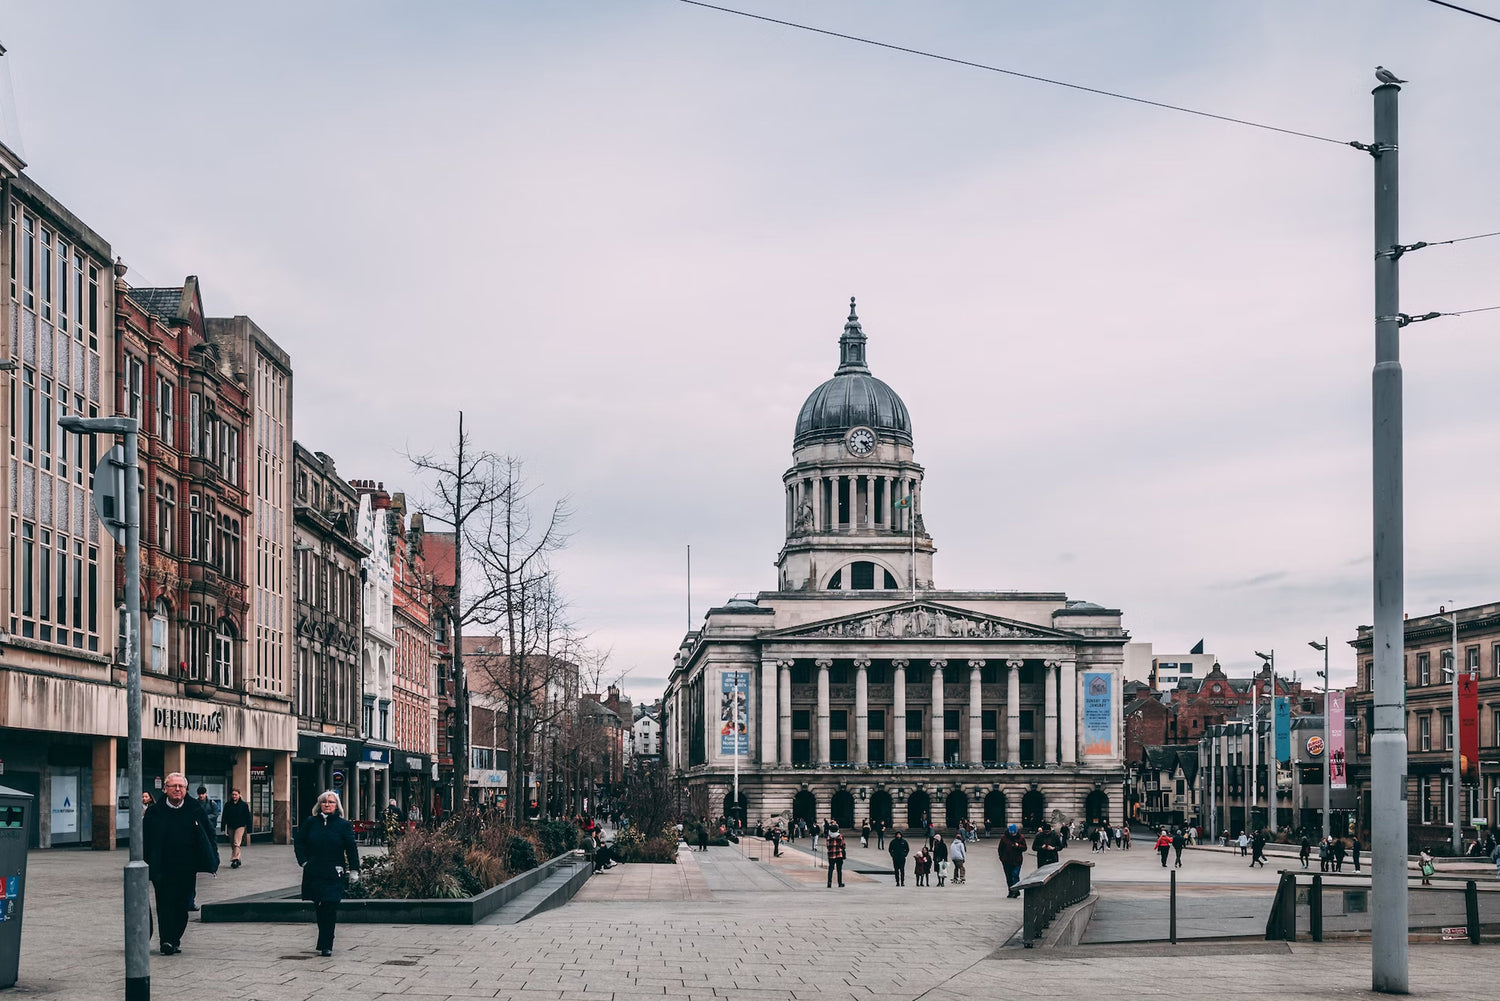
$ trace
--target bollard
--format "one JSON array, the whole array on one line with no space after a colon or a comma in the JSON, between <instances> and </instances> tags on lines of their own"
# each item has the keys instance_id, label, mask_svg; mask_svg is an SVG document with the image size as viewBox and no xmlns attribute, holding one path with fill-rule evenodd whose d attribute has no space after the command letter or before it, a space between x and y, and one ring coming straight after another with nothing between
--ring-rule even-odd
<instances>
[{"instance_id":1,"label":"bollard","mask_svg":"<svg viewBox=\"0 0 1500 1001\"><path fill-rule=\"evenodd\" d=\"M1323 942L1324 890L1324 881L1321 874L1314 874L1311 879L1311 884L1309 888L1309 926L1310 936L1314 942Z\"/></svg>"},{"instance_id":2,"label":"bollard","mask_svg":"<svg viewBox=\"0 0 1500 1001\"><path fill-rule=\"evenodd\" d=\"M1176 872L1174 867L1170 874L1169 905L1169 930L1170 944L1177 945L1177 911L1176 888Z\"/></svg>"},{"instance_id":3,"label":"bollard","mask_svg":"<svg viewBox=\"0 0 1500 1001\"><path fill-rule=\"evenodd\" d=\"M1478 906L1477 885L1476 880L1467 880L1465 887L1466 919L1469 941L1476 945L1480 944L1480 927Z\"/></svg>"}]
</instances>

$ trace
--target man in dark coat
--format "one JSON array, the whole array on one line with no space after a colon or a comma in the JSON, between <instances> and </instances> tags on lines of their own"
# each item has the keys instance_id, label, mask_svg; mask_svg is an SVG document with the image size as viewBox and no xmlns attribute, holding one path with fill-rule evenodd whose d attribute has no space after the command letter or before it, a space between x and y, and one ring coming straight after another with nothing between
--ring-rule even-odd
<instances>
[{"instance_id":1,"label":"man in dark coat","mask_svg":"<svg viewBox=\"0 0 1500 1001\"><path fill-rule=\"evenodd\" d=\"M1008 897L1013 898L1020 895L1014 886L1018 881L1027 846L1026 838L1020 833L1018 824L1010 824L1005 834L1000 836L998 848L998 855L1004 871L1008 890Z\"/></svg>"},{"instance_id":2,"label":"man in dark coat","mask_svg":"<svg viewBox=\"0 0 1500 1001\"><path fill-rule=\"evenodd\" d=\"M905 886L906 864L910 851L910 846L898 828L893 832L888 849L892 859L893 868L896 886Z\"/></svg>"},{"instance_id":3,"label":"man in dark coat","mask_svg":"<svg viewBox=\"0 0 1500 1001\"><path fill-rule=\"evenodd\" d=\"M355 879L360 866L355 835L352 826L342 815L341 801L335 792L323 792L316 801L314 814L298 827L294 840L295 857L302 868L302 899L314 901L318 928L317 951L324 956L331 955L338 904L342 898L346 873Z\"/></svg>"},{"instance_id":4,"label":"man in dark coat","mask_svg":"<svg viewBox=\"0 0 1500 1001\"><path fill-rule=\"evenodd\" d=\"M1038 868L1058 862L1061 845L1058 837L1051 824L1044 821L1039 832L1033 842L1033 848L1037 856Z\"/></svg>"},{"instance_id":5,"label":"man in dark coat","mask_svg":"<svg viewBox=\"0 0 1500 1001\"><path fill-rule=\"evenodd\" d=\"M180 952L182 936L188 922L188 912L194 898L197 872L215 872L218 866L218 857L208 822L197 802L188 798L188 782L181 773L172 773L166 777L163 787L164 797L145 812L143 823L144 854L156 895L160 953L165 956Z\"/></svg>"}]
</instances>

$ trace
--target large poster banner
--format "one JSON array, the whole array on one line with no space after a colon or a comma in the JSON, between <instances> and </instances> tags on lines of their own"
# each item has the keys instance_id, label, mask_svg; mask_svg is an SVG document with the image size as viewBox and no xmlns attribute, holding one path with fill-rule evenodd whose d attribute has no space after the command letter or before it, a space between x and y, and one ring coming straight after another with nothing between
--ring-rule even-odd
<instances>
[{"instance_id":1,"label":"large poster banner","mask_svg":"<svg viewBox=\"0 0 1500 1001\"><path fill-rule=\"evenodd\" d=\"M1113 751L1113 706L1111 674L1086 672L1083 676L1083 753L1087 755L1111 755Z\"/></svg>"},{"instance_id":2,"label":"large poster banner","mask_svg":"<svg viewBox=\"0 0 1500 1001\"><path fill-rule=\"evenodd\" d=\"M1277 697L1274 701L1274 733L1275 755L1277 761L1284 763L1289 762L1291 753L1290 730L1291 719L1289 698L1285 697Z\"/></svg>"},{"instance_id":3,"label":"large poster banner","mask_svg":"<svg viewBox=\"0 0 1500 1001\"><path fill-rule=\"evenodd\" d=\"M1329 746L1330 788L1337 790L1347 789L1345 737L1345 694L1340 691L1330 691L1327 695L1326 711L1329 737Z\"/></svg>"},{"instance_id":4,"label":"large poster banner","mask_svg":"<svg viewBox=\"0 0 1500 1001\"><path fill-rule=\"evenodd\" d=\"M1478 785L1479 737L1478 675L1474 673L1459 674L1459 731L1460 769L1463 782Z\"/></svg>"},{"instance_id":5,"label":"large poster banner","mask_svg":"<svg viewBox=\"0 0 1500 1001\"><path fill-rule=\"evenodd\" d=\"M748 756L749 750L748 742L747 707L751 673L731 671L722 673L722 686L720 717L721 755L739 755Z\"/></svg>"}]
</instances>

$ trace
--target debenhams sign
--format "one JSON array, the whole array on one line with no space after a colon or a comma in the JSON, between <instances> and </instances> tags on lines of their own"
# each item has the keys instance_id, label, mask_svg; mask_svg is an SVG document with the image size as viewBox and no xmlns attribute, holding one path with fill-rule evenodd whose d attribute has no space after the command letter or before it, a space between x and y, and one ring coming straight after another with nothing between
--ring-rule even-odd
<instances>
[{"instance_id":1,"label":"debenhams sign","mask_svg":"<svg viewBox=\"0 0 1500 1001\"><path fill-rule=\"evenodd\" d=\"M223 731L224 719L222 711L207 713L192 712L156 707L153 712L153 720L156 727L169 730L187 730L219 733Z\"/></svg>"}]
</instances>

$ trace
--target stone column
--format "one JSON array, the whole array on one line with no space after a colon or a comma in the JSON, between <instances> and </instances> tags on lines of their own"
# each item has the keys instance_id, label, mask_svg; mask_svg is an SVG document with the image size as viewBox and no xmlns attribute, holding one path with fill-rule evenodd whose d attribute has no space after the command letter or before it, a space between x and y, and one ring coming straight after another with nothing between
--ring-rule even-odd
<instances>
[{"instance_id":1,"label":"stone column","mask_svg":"<svg viewBox=\"0 0 1500 1001\"><path fill-rule=\"evenodd\" d=\"M779 764L783 767L790 767L792 763L792 717L791 672L793 661L783 660L776 663L779 669Z\"/></svg>"},{"instance_id":2,"label":"stone column","mask_svg":"<svg viewBox=\"0 0 1500 1001\"><path fill-rule=\"evenodd\" d=\"M968 715L968 731L969 747L968 760L971 764L983 762L982 746L982 669L986 663L983 659L969 660L970 674L970 685Z\"/></svg>"},{"instance_id":3,"label":"stone column","mask_svg":"<svg viewBox=\"0 0 1500 1001\"><path fill-rule=\"evenodd\" d=\"M1061 664L1055 661L1047 661L1044 666L1044 762L1049 765L1057 763L1058 717L1058 696L1057 673Z\"/></svg>"},{"instance_id":4,"label":"stone column","mask_svg":"<svg viewBox=\"0 0 1500 1001\"><path fill-rule=\"evenodd\" d=\"M385 807L385 802L379 799L376 773L374 769L368 769L364 772L368 780L368 790L366 798L366 820L374 820Z\"/></svg>"},{"instance_id":5,"label":"stone column","mask_svg":"<svg viewBox=\"0 0 1500 1001\"><path fill-rule=\"evenodd\" d=\"M290 797L292 753L283 751L275 753L272 768L273 816L272 814L273 840L275 844L290 844L292 836L292 823Z\"/></svg>"},{"instance_id":6,"label":"stone column","mask_svg":"<svg viewBox=\"0 0 1500 1001\"><path fill-rule=\"evenodd\" d=\"M773 660L762 660L760 667L760 689L759 704L756 708L759 720L759 761L766 765L775 765L778 759L777 746L777 662Z\"/></svg>"},{"instance_id":7,"label":"stone column","mask_svg":"<svg viewBox=\"0 0 1500 1001\"><path fill-rule=\"evenodd\" d=\"M817 676L816 731L816 756L815 763L820 766L827 766L830 762L830 715L829 670L833 661L829 659L820 659L815 662L818 672Z\"/></svg>"},{"instance_id":8,"label":"stone column","mask_svg":"<svg viewBox=\"0 0 1500 1001\"><path fill-rule=\"evenodd\" d=\"M118 779L117 746L116 737L95 737L92 749L92 849L97 850L114 850L116 846L116 815L119 792L117 788Z\"/></svg>"},{"instance_id":9,"label":"stone column","mask_svg":"<svg viewBox=\"0 0 1500 1001\"><path fill-rule=\"evenodd\" d=\"M174 773L186 774L186 743L169 743L163 746L163 766L162 777L164 782L167 775ZM190 795L196 795L191 789Z\"/></svg>"},{"instance_id":10,"label":"stone column","mask_svg":"<svg viewBox=\"0 0 1500 1001\"><path fill-rule=\"evenodd\" d=\"M932 674L931 693L931 706L932 718L930 722L932 741L928 757L934 763L946 761L943 749L944 723L944 680L943 673L947 661L939 659L929 661Z\"/></svg>"},{"instance_id":11,"label":"stone column","mask_svg":"<svg viewBox=\"0 0 1500 1001\"><path fill-rule=\"evenodd\" d=\"M859 489L859 484L862 477L855 475L847 476L849 503L849 523L851 532L857 531L862 520L860 516Z\"/></svg>"},{"instance_id":12,"label":"stone column","mask_svg":"<svg viewBox=\"0 0 1500 1001\"><path fill-rule=\"evenodd\" d=\"M855 763L862 766L868 764L869 759L868 750L869 737L868 724L868 679L867 670L871 661L867 658L858 658L853 662L856 669L855 694Z\"/></svg>"},{"instance_id":13,"label":"stone column","mask_svg":"<svg viewBox=\"0 0 1500 1001\"><path fill-rule=\"evenodd\" d=\"M1007 682L1007 738L1006 759L1008 763L1013 765L1020 764L1020 682L1019 673L1024 660L1007 660L1008 675Z\"/></svg>"},{"instance_id":14,"label":"stone column","mask_svg":"<svg viewBox=\"0 0 1500 1001\"><path fill-rule=\"evenodd\" d=\"M1060 679L1060 762L1065 765L1076 764L1078 735L1076 662L1071 660L1062 661Z\"/></svg>"},{"instance_id":15,"label":"stone column","mask_svg":"<svg viewBox=\"0 0 1500 1001\"><path fill-rule=\"evenodd\" d=\"M815 477L807 482L806 486L811 495L811 500L814 532L821 532L824 524L824 518L822 508L822 478Z\"/></svg>"},{"instance_id":16,"label":"stone column","mask_svg":"<svg viewBox=\"0 0 1500 1001\"><path fill-rule=\"evenodd\" d=\"M892 660L893 678L893 696L892 715L894 719L893 738L894 744L892 761L897 764L906 764L906 693L905 670L909 662L904 659Z\"/></svg>"}]
</instances>

